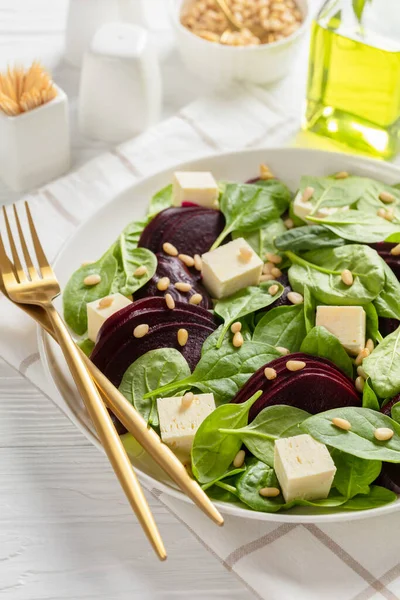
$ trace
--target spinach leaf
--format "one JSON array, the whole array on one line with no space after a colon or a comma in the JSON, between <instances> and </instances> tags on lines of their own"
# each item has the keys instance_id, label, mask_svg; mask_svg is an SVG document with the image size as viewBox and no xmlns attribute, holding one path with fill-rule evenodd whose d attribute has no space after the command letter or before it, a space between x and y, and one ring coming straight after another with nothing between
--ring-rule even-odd
<instances>
[{"instance_id":1,"label":"spinach leaf","mask_svg":"<svg viewBox=\"0 0 400 600\"><path fill-rule=\"evenodd\" d=\"M123 235L127 237L131 246L136 248L138 243L144 229L147 225L151 219L146 219L144 220L131 222L123 231Z\"/></svg>"},{"instance_id":2,"label":"spinach leaf","mask_svg":"<svg viewBox=\"0 0 400 600\"><path fill-rule=\"evenodd\" d=\"M275 238L281 234L287 231L282 219L279 218L268 223L263 227L248 233L240 230L233 232L232 237L234 239L241 237L245 239L257 254L264 260L266 257L266 253L277 253L277 248L274 242Z\"/></svg>"},{"instance_id":3,"label":"spinach leaf","mask_svg":"<svg viewBox=\"0 0 400 600\"><path fill-rule=\"evenodd\" d=\"M218 480L226 473L242 444L240 439L219 432L220 428L225 426L229 428L243 427L247 422L249 410L263 392L259 391L243 404L229 404L219 407L204 419L196 432L192 449L192 470L195 477L200 483L205 484Z\"/></svg>"},{"instance_id":4,"label":"spinach leaf","mask_svg":"<svg viewBox=\"0 0 400 600\"><path fill-rule=\"evenodd\" d=\"M156 427L159 425L158 416L155 403L158 396L152 392L161 386L174 382L190 375L190 369L185 359L178 350L171 348L162 348L149 351L137 359L125 372L120 385L119 390L144 418L147 422ZM143 395L151 393L151 396L145 399Z\"/></svg>"},{"instance_id":5,"label":"spinach leaf","mask_svg":"<svg viewBox=\"0 0 400 600\"><path fill-rule=\"evenodd\" d=\"M368 378L365 382L363 392L362 405L364 408L368 408L372 410L380 411L380 405L377 396L372 388L370 384L370 379Z\"/></svg>"},{"instance_id":6,"label":"spinach leaf","mask_svg":"<svg viewBox=\"0 0 400 600\"><path fill-rule=\"evenodd\" d=\"M391 415L392 419L396 421L398 423L400 423L400 402L398 402L394 404L391 409Z\"/></svg>"},{"instance_id":7,"label":"spinach leaf","mask_svg":"<svg viewBox=\"0 0 400 600\"><path fill-rule=\"evenodd\" d=\"M245 427L228 430L229 429L220 429L220 433L229 434L235 437L239 437L251 453L268 465L273 467L274 461L274 446L275 440L300 434L299 428L299 424L309 417L308 413L300 409L294 407L283 405L277 405L264 408L250 424Z\"/></svg>"},{"instance_id":8,"label":"spinach leaf","mask_svg":"<svg viewBox=\"0 0 400 600\"><path fill-rule=\"evenodd\" d=\"M227 183L220 197L220 210L224 213L226 224L224 230L213 244L211 250L217 248L227 236L235 230L239 230L247 233L258 229L262 227L272 220L276 220L288 208L290 200L290 192L284 184L277 180L270 180L261 186L250 184Z\"/></svg>"},{"instance_id":9,"label":"spinach leaf","mask_svg":"<svg viewBox=\"0 0 400 600\"><path fill-rule=\"evenodd\" d=\"M377 460L396 463L400 463L400 425L389 417L374 410L357 407L343 407L314 415L305 420L300 427L317 440L332 447L357 457L369 460ZM379 442L374 436L375 428L386 427L395 431L393 436L389 441ZM348 432L332 424L332 419L336 417L347 419L351 424L351 428Z\"/></svg>"},{"instance_id":10,"label":"spinach leaf","mask_svg":"<svg viewBox=\"0 0 400 600\"><path fill-rule=\"evenodd\" d=\"M132 240L130 236L124 233L120 235L119 242L116 246L114 252L114 256L117 261L118 267L111 289L112 294L118 292L126 296L130 295L147 283L153 276L157 267L157 258L151 251L145 248L136 248L137 242ZM138 276L133 275L139 266L144 266L148 269L144 275Z\"/></svg>"},{"instance_id":11,"label":"spinach leaf","mask_svg":"<svg viewBox=\"0 0 400 600\"><path fill-rule=\"evenodd\" d=\"M277 282L270 282L263 283L258 286L250 286L245 288L226 298L219 300L214 308L215 313L221 317L224 321L224 325L217 343L217 348L221 347L225 334L233 323L242 317L266 307L276 301L283 293L283 286ZM269 290L272 284L278 284L279 290L274 296L270 295Z\"/></svg>"},{"instance_id":12,"label":"spinach leaf","mask_svg":"<svg viewBox=\"0 0 400 600\"><path fill-rule=\"evenodd\" d=\"M201 353L202 357L207 351L217 349L217 343L225 326L221 325L204 341L202 348ZM251 341L252 335L250 329L248 325L244 319L239 319L242 325L241 333L245 341ZM232 340L234 335L227 332L224 337L220 348L226 347L233 348Z\"/></svg>"},{"instance_id":13,"label":"spinach leaf","mask_svg":"<svg viewBox=\"0 0 400 600\"><path fill-rule=\"evenodd\" d=\"M394 186L390 186L376 180L368 179L369 183L366 187L362 196L357 204L357 208L360 213L366 214L368 213L377 216L377 211L381 208L387 208L387 205L381 201L379 197L380 193L384 191L390 193L395 197L395 201L390 204L390 207L394 212L397 222L400 218L400 191Z\"/></svg>"},{"instance_id":14,"label":"spinach leaf","mask_svg":"<svg viewBox=\"0 0 400 600\"><path fill-rule=\"evenodd\" d=\"M373 460L367 460L356 457L339 450L333 449L331 455L337 469L332 486L337 489L339 493L343 495L349 499L359 494L368 494L370 490L370 485L379 475L382 465L381 461Z\"/></svg>"},{"instance_id":15,"label":"spinach leaf","mask_svg":"<svg viewBox=\"0 0 400 600\"><path fill-rule=\"evenodd\" d=\"M379 331L379 320L377 312L374 303L370 303L363 306L364 310L366 313L366 333L367 339L372 339L374 343L382 341L382 337Z\"/></svg>"},{"instance_id":16,"label":"spinach leaf","mask_svg":"<svg viewBox=\"0 0 400 600\"><path fill-rule=\"evenodd\" d=\"M245 471L246 467L245 466L238 468L234 468L226 472L222 475L211 481L202 485L202 489L205 491L217 483L222 481L226 482L227 477L228 478L232 478L233 480L235 476Z\"/></svg>"},{"instance_id":17,"label":"spinach leaf","mask_svg":"<svg viewBox=\"0 0 400 600\"><path fill-rule=\"evenodd\" d=\"M389 237L385 239L386 242L397 243L395 244L400 243L400 232L393 234L389 236Z\"/></svg>"},{"instance_id":18,"label":"spinach leaf","mask_svg":"<svg viewBox=\"0 0 400 600\"><path fill-rule=\"evenodd\" d=\"M328 217L320 218L313 216L308 217L309 221L322 225L335 234L348 241L368 243L374 243L382 241L394 233L398 232L399 225L378 216L376 214L364 213L359 210L346 210L348 211L334 213Z\"/></svg>"},{"instance_id":19,"label":"spinach leaf","mask_svg":"<svg viewBox=\"0 0 400 600\"><path fill-rule=\"evenodd\" d=\"M382 398L391 397L400 392L400 326L398 329L384 338L383 340L363 362L363 368L371 379L375 392Z\"/></svg>"},{"instance_id":20,"label":"spinach leaf","mask_svg":"<svg viewBox=\"0 0 400 600\"><path fill-rule=\"evenodd\" d=\"M158 213L163 210L170 207L172 204L172 198L173 188L172 183L162 189L158 192L151 198L148 211L148 216L153 217Z\"/></svg>"},{"instance_id":21,"label":"spinach leaf","mask_svg":"<svg viewBox=\"0 0 400 600\"><path fill-rule=\"evenodd\" d=\"M274 346L280 346L288 349L292 352L298 352L302 342L306 334L304 319L303 305L294 305L292 306L281 306L274 308L267 312L257 324L253 334L253 341L264 343Z\"/></svg>"},{"instance_id":22,"label":"spinach leaf","mask_svg":"<svg viewBox=\"0 0 400 600\"><path fill-rule=\"evenodd\" d=\"M313 215L322 207L341 207L355 204L363 195L365 188L368 187L370 179L352 176L344 179L336 179L333 177L302 176L300 181L299 194L303 194L304 190L308 187L312 187L314 190L311 200L313 207Z\"/></svg>"},{"instance_id":23,"label":"spinach leaf","mask_svg":"<svg viewBox=\"0 0 400 600\"><path fill-rule=\"evenodd\" d=\"M228 503L238 504L243 506L241 502L237 496L235 487L228 484L226 484L222 481L218 481L215 485L207 489L207 495L215 501L227 502Z\"/></svg>"},{"instance_id":24,"label":"spinach leaf","mask_svg":"<svg viewBox=\"0 0 400 600\"><path fill-rule=\"evenodd\" d=\"M304 299L303 305L304 307L304 316L306 332L308 333L312 330L315 325L316 317L316 302L308 286L304 285L303 293Z\"/></svg>"},{"instance_id":25,"label":"spinach leaf","mask_svg":"<svg viewBox=\"0 0 400 600\"><path fill-rule=\"evenodd\" d=\"M353 374L353 365L352 361L339 341L338 338L331 333L323 326L316 326L306 336L301 345L300 352L327 359L334 363L339 369L349 377L352 378Z\"/></svg>"},{"instance_id":26,"label":"spinach leaf","mask_svg":"<svg viewBox=\"0 0 400 600\"><path fill-rule=\"evenodd\" d=\"M70 278L65 288L63 295L63 304L64 318L66 322L73 331L79 335L83 335L87 329L87 311L86 307L87 303L97 300L109 294L117 271L117 262L113 255L107 252L100 260L94 263L85 265L79 268ZM91 286L84 285L84 280L88 275L98 274L101 276L101 280L97 285Z\"/></svg>"},{"instance_id":27,"label":"spinach leaf","mask_svg":"<svg viewBox=\"0 0 400 600\"><path fill-rule=\"evenodd\" d=\"M336 247L345 245L345 241L324 227L317 225L303 226L286 231L275 239L275 245L278 250L283 251L289 250L295 253L299 253L311 250L322 248Z\"/></svg>"},{"instance_id":28,"label":"spinach leaf","mask_svg":"<svg viewBox=\"0 0 400 600\"><path fill-rule=\"evenodd\" d=\"M86 356L90 356L94 348L95 344L92 340L91 340L87 338L77 342L78 347L83 351Z\"/></svg>"},{"instance_id":29,"label":"spinach leaf","mask_svg":"<svg viewBox=\"0 0 400 600\"><path fill-rule=\"evenodd\" d=\"M305 283L309 286L311 292L316 299L326 304L341 305L361 305L369 303L379 295L384 285L385 279L384 262L374 249L359 244L355 244L336 248L310 251L302 258L289 251L285 253L293 263L288 272L290 283L294 290L303 293ZM345 285L341 278L341 274L344 269L351 270L355 282L350 286Z\"/></svg>"},{"instance_id":30,"label":"spinach leaf","mask_svg":"<svg viewBox=\"0 0 400 600\"><path fill-rule=\"evenodd\" d=\"M238 349L231 345L208 351L202 356L191 376L155 390L154 395L163 396L179 390L195 387L205 393L209 392L214 394L214 398L217 404L222 404L230 401L254 373L258 369L281 355L276 349L268 345L250 341L245 341L243 345ZM150 397L146 393L145 398Z\"/></svg>"},{"instance_id":31,"label":"spinach leaf","mask_svg":"<svg viewBox=\"0 0 400 600\"><path fill-rule=\"evenodd\" d=\"M383 288L378 296L374 301L375 307L379 316L396 319L400 319L400 283L397 279L391 268L384 262L383 266L385 279Z\"/></svg>"},{"instance_id":32,"label":"spinach leaf","mask_svg":"<svg viewBox=\"0 0 400 600\"><path fill-rule=\"evenodd\" d=\"M385 488L374 485L370 487L370 491L368 495L358 495L350 499L344 504L336 509L339 510L344 510L348 511L355 510L364 510L377 508L395 501L397 499L397 495L393 492Z\"/></svg>"}]
</instances>

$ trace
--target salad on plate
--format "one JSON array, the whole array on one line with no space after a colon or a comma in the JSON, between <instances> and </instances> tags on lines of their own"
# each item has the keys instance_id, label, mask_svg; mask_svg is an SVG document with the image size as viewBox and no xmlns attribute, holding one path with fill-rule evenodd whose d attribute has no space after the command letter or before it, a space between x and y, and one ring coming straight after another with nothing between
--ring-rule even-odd
<instances>
[{"instance_id":1,"label":"salad on plate","mask_svg":"<svg viewBox=\"0 0 400 600\"><path fill-rule=\"evenodd\" d=\"M216 181L210 172L175 172L172 181L152 197L144 220L129 223L111 247L95 261L83 263L67 283L63 296L64 317L82 349L171 448L211 498L262 512L288 511L296 506L307 506L313 511L359 511L392 503L400 492L400 188L376 180L340 172L326 177L302 176L294 196L283 182L274 177L267 165L261 165L259 177L244 183ZM116 421L120 434L126 432Z\"/></svg>"}]
</instances>

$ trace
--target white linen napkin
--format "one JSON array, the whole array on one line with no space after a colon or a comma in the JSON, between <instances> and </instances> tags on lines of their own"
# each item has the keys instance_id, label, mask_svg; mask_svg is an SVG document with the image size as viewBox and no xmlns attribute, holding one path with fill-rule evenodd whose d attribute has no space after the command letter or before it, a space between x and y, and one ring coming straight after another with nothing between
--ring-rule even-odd
<instances>
[{"instance_id":1,"label":"white linen napkin","mask_svg":"<svg viewBox=\"0 0 400 600\"><path fill-rule=\"evenodd\" d=\"M194 507L156 490L151 490L229 570L233 571L254 593L255 597L271 600L340 600L395 599L400 597L400 567L396 529L400 522L400 515L396 514L374 519L318 526L269 523L228 517L222 530L215 526ZM78 170L27 196L48 258L53 260L64 242L84 219L140 178L177 163L219 151L282 144L292 139L299 126L299 100L293 101L293 89L301 93L301 82L296 86L291 77L269 91L251 86L238 86L219 95L210 95L186 107L177 115L165 121L138 137L93 160ZM38 353L35 324L1 295L0 300L1 327L0 355L54 400L59 402L52 386L46 380Z\"/></svg>"}]
</instances>

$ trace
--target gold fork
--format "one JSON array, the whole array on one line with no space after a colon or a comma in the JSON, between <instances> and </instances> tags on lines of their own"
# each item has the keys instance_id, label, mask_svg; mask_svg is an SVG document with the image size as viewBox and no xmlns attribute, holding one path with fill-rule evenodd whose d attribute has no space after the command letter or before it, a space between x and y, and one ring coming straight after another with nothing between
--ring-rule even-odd
<instances>
[{"instance_id":1,"label":"gold fork","mask_svg":"<svg viewBox=\"0 0 400 600\"><path fill-rule=\"evenodd\" d=\"M28 205L25 203L26 211L31 235L40 273L33 264L23 232L15 205L14 213L22 250L29 275L25 272L19 257L5 207L3 209L5 222L14 265L9 261L0 233L0 269L4 285L11 300L17 303L34 305L44 310L66 360L77 387L116 475L144 531L160 559L164 561L167 555L159 532L142 489L119 437L94 382L84 364L79 351L68 331L66 326L52 303L53 299L60 294L60 287L53 271L47 260L38 237Z\"/></svg>"}]
</instances>

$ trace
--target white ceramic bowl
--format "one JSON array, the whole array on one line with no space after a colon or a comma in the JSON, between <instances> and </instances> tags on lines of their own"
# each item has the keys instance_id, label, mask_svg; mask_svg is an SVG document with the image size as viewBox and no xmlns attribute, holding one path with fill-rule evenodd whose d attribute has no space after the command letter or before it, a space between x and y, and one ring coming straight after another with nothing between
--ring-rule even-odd
<instances>
[{"instance_id":1,"label":"white ceramic bowl","mask_svg":"<svg viewBox=\"0 0 400 600\"><path fill-rule=\"evenodd\" d=\"M61 250L54 264L55 271L63 290L72 273L80 266L83 260L97 259L109 247L129 221L141 219L147 210L147 203L151 196L170 181L175 170L210 170L218 180L244 181L257 175L259 164L267 163L274 173L286 183L292 191L296 190L301 176L305 174L321 176L340 171L376 178L392 185L400 180L400 169L390 164L343 154L291 148L267 148L215 155L166 169L138 182L122 193L82 224ZM53 383L52 397L59 406L91 442L101 449L89 417L83 405L59 348L49 336L39 330L39 347L44 366ZM314 523L344 521L377 516L400 510L400 497L395 503L379 508L365 511L316 514L310 509L299 507L287 513L266 513L247 510L234 505L220 502L215 503L222 513L244 518L267 521L297 523L301 522ZM136 443L132 441L127 450L139 478L150 488L155 488L175 497L188 501L187 497L180 492L166 475ZM58 297L56 304L60 312L62 302Z\"/></svg>"},{"instance_id":2,"label":"white ceramic bowl","mask_svg":"<svg viewBox=\"0 0 400 600\"><path fill-rule=\"evenodd\" d=\"M170 0L170 11L172 24L182 59L187 68L209 83L220 85L224 85L233 81L245 81L260 84L271 83L284 77L288 72L297 53L303 37L309 26L310 17L309 12L308 0L296 0L304 18L302 25L293 34L282 40L257 46L231 46L207 41L190 32L180 21L180 15L183 7L189 0Z\"/></svg>"}]
</instances>

